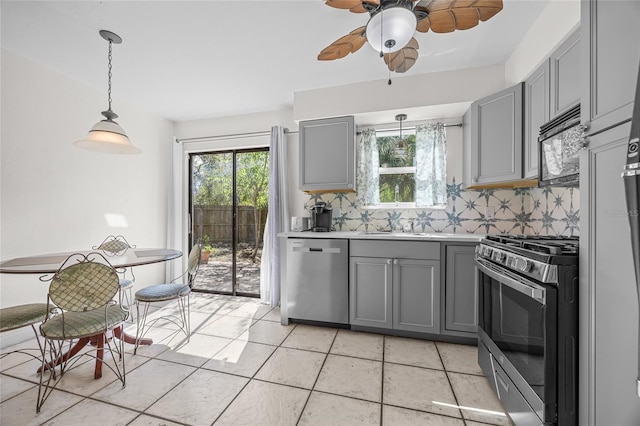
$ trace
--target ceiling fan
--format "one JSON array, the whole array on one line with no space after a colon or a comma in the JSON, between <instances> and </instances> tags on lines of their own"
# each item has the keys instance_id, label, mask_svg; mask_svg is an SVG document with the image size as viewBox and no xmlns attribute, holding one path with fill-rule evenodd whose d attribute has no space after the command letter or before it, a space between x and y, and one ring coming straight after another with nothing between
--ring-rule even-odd
<instances>
[{"instance_id":1,"label":"ceiling fan","mask_svg":"<svg viewBox=\"0 0 640 426\"><path fill-rule=\"evenodd\" d=\"M347 9L353 13L369 13L370 17L367 24L352 31L323 49L318 56L318 60L333 60L342 58L357 51L367 42L380 53L391 72L404 73L414 65L418 58L418 43L414 37L415 31L425 33L430 30L436 33L447 33L456 30L465 30L475 27L479 21L486 21L502 10L503 0L326 0L326 5L340 9Z\"/></svg>"}]
</instances>

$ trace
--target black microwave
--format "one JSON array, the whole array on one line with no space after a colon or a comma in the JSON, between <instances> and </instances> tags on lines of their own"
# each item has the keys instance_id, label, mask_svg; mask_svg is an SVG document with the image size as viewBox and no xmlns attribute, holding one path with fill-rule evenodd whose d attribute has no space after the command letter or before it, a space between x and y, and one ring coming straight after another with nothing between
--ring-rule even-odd
<instances>
[{"instance_id":1,"label":"black microwave","mask_svg":"<svg viewBox=\"0 0 640 426\"><path fill-rule=\"evenodd\" d=\"M577 186L579 182L579 156L584 144L584 127L580 123L580 105L577 105L553 120L541 126L540 135L538 139L539 147L538 155L539 165L539 173L538 186Z\"/></svg>"}]
</instances>

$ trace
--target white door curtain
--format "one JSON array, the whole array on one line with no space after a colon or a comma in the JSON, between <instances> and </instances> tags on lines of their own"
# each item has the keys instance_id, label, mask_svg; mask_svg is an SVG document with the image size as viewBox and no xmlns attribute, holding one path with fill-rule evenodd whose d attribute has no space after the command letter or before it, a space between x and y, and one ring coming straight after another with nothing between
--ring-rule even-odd
<instances>
[{"instance_id":1,"label":"white door curtain","mask_svg":"<svg viewBox=\"0 0 640 426\"><path fill-rule=\"evenodd\" d=\"M286 183L287 183L287 140L284 127L274 125L271 130L270 151L269 194L267 223L265 227L263 242L263 251L261 259L260 289L261 301L277 307L280 302L281 277L280 272L280 243L277 233L288 231L288 220L289 216Z\"/></svg>"}]
</instances>

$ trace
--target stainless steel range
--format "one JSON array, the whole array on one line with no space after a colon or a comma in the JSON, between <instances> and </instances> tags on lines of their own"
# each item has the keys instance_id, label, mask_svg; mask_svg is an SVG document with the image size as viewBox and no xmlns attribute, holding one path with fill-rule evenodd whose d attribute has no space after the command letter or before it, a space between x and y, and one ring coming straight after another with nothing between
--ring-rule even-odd
<instances>
[{"instance_id":1,"label":"stainless steel range","mask_svg":"<svg viewBox=\"0 0 640 426\"><path fill-rule=\"evenodd\" d=\"M574 237L555 237L496 235L486 237L477 248L475 262L480 272L479 329L478 357L481 368L516 425L577 425L578 308L578 239Z\"/></svg>"}]
</instances>

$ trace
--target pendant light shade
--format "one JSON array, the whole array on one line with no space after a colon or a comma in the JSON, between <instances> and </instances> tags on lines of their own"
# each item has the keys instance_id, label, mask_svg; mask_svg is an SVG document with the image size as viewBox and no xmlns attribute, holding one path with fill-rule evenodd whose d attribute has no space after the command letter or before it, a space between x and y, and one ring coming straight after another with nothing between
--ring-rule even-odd
<instances>
[{"instance_id":1,"label":"pendant light shade","mask_svg":"<svg viewBox=\"0 0 640 426\"><path fill-rule=\"evenodd\" d=\"M403 6L394 6L382 10L370 18L366 28L366 34L367 40L372 47L378 52L389 53L395 52L403 48L411 39L416 31L417 19L413 11Z\"/></svg>"},{"instance_id":2,"label":"pendant light shade","mask_svg":"<svg viewBox=\"0 0 640 426\"><path fill-rule=\"evenodd\" d=\"M120 154L134 154L141 153L141 150L132 145L125 131L114 121L106 119L95 124L84 139L76 141L75 145L81 148L105 153Z\"/></svg>"},{"instance_id":3,"label":"pendant light shade","mask_svg":"<svg viewBox=\"0 0 640 426\"><path fill-rule=\"evenodd\" d=\"M142 152L136 147L130 142L129 138L124 130L115 120L119 116L111 110L111 75L112 43L120 44L123 40L116 34L106 30L100 30L100 36L109 42L108 69L108 110L101 112L105 119L95 124L91 129L85 138L74 142L75 145L81 148L105 153L118 154L137 154Z\"/></svg>"}]
</instances>

